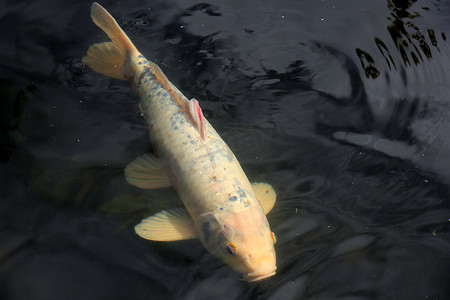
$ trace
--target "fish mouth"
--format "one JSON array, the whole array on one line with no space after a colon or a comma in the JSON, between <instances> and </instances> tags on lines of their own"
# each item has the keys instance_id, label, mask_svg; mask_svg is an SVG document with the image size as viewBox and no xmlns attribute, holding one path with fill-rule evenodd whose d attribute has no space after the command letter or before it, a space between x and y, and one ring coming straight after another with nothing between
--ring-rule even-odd
<instances>
[{"instance_id":1,"label":"fish mouth","mask_svg":"<svg viewBox=\"0 0 450 300\"><path fill-rule=\"evenodd\" d=\"M244 274L244 279L249 282L255 282L263 280L276 274L276 271L274 271L272 272L267 274L261 275L252 275L252 273Z\"/></svg>"}]
</instances>

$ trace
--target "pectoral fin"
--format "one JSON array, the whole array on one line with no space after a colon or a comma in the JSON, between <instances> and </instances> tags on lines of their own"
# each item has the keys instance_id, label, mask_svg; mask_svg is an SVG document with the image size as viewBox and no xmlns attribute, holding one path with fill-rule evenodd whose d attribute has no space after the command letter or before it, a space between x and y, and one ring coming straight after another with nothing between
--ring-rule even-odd
<instances>
[{"instance_id":1,"label":"pectoral fin","mask_svg":"<svg viewBox=\"0 0 450 300\"><path fill-rule=\"evenodd\" d=\"M158 159L152 155L145 154L132 161L134 162L129 163L125 169L125 176L128 183L137 187L145 189L156 189L161 188L168 187L172 185L164 167Z\"/></svg>"},{"instance_id":2,"label":"pectoral fin","mask_svg":"<svg viewBox=\"0 0 450 300\"><path fill-rule=\"evenodd\" d=\"M265 214L267 214L271 211L274 206L276 199L276 194L274 190L271 185L264 183L253 183L252 186L254 190L256 197L259 201L264 210Z\"/></svg>"},{"instance_id":3,"label":"pectoral fin","mask_svg":"<svg viewBox=\"0 0 450 300\"><path fill-rule=\"evenodd\" d=\"M142 220L139 224L135 226L135 232L141 237L145 239L157 241L172 241L190 239L196 238L194 223L191 217L184 208L176 208L174 209L164 210L154 215Z\"/></svg>"}]
</instances>

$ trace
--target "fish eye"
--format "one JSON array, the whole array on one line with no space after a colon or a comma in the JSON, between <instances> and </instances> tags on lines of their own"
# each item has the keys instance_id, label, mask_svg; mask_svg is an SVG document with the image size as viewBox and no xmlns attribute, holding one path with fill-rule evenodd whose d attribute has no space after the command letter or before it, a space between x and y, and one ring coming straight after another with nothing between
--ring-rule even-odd
<instances>
[{"instance_id":1,"label":"fish eye","mask_svg":"<svg viewBox=\"0 0 450 300\"><path fill-rule=\"evenodd\" d=\"M275 243L276 245L277 239L277 238L274 232L271 232L271 237L274 245Z\"/></svg>"},{"instance_id":2,"label":"fish eye","mask_svg":"<svg viewBox=\"0 0 450 300\"><path fill-rule=\"evenodd\" d=\"M230 242L228 243L227 243L226 247L226 251L231 255L236 255L237 251L237 247L234 243Z\"/></svg>"}]
</instances>

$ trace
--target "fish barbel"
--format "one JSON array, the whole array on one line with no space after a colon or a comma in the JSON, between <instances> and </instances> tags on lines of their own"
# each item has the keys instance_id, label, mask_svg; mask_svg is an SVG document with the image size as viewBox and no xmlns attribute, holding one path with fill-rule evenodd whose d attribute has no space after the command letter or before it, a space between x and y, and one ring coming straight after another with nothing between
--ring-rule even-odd
<instances>
[{"instance_id":1,"label":"fish barbel","mask_svg":"<svg viewBox=\"0 0 450 300\"><path fill-rule=\"evenodd\" d=\"M197 100L193 99L189 100L169 81L158 66L144 57L136 48L111 15L99 3L92 3L91 16L95 24L105 31L111 41L91 45L82 61L95 71L110 77L131 82L139 97L139 106L148 124L150 137L156 156L145 154L129 164L125 170L126 180L131 184L141 188L153 189L174 186L185 207L165 210L142 220L135 228L136 233L143 238L158 241L172 241L198 238L208 251L219 258L235 270L244 274L244 278L249 281L258 281L274 275L276 268L276 257L274 247L276 239L269 226L266 215L274 206L276 195L272 187L264 183L250 183L233 153L205 118Z\"/></svg>"}]
</instances>

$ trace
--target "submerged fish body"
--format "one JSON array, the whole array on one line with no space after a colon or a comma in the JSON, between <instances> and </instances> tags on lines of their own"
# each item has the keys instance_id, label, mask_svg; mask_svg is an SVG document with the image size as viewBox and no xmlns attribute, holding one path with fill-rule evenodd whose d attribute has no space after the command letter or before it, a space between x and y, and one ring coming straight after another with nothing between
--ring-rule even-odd
<instances>
[{"instance_id":1,"label":"submerged fish body","mask_svg":"<svg viewBox=\"0 0 450 300\"><path fill-rule=\"evenodd\" d=\"M95 23L108 34L112 41L92 45L82 61L95 71L114 78L129 81L133 84L139 97L139 105L149 127L150 138L158 158L147 154L138 158L127 166L125 173L128 182L138 187L151 189L174 186L185 207L165 210L145 219L135 227L136 233L142 237L150 240L169 241L198 238L211 253L221 259L236 271L243 273L245 278L250 281L262 280L275 274L276 262L274 247L275 237L269 226L266 215L273 207L276 196L271 186L263 183L250 183L233 153L204 117L197 100L193 99L189 100L169 81L157 65L147 60L134 46L109 13L97 3L92 3L91 16Z\"/></svg>"}]
</instances>

